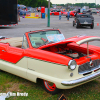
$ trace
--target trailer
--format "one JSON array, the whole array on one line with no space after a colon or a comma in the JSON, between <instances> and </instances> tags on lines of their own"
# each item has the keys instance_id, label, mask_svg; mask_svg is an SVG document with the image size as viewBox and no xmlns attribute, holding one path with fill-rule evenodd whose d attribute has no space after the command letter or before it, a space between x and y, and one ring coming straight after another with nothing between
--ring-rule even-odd
<instances>
[{"instance_id":1,"label":"trailer","mask_svg":"<svg viewBox=\"0 0 100 100\"><path fill-rule=\"evenodd\" d=\"M17 12L17 0L0 0L0 26L13 26L18 25L18 20L16 19L18 19L17 15L18 17Z\"/></svg>"}]
</instances>

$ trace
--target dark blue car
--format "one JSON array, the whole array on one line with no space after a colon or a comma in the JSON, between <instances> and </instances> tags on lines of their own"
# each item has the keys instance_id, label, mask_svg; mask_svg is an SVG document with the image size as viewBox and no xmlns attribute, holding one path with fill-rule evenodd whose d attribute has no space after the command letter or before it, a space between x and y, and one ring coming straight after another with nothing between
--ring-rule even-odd
<instances>
[{"instance_id":1,"label":"dark blue car","mask_svg":"<svg viewBox=\"0 0 100 100\"><path fill-rule=\"evenodd\" d=\"M28 11L20 10L20 14L18 15L26 15L26 13L30 13Z\"/></svg>"}]
</instances>

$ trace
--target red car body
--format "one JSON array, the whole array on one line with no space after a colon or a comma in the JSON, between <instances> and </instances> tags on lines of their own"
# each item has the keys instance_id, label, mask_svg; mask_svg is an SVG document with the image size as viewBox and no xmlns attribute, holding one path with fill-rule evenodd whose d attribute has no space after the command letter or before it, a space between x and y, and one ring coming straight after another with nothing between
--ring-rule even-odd
<instances>
[{"instance_id":1,"label":"red car body","mask_svg":"<svg viewBox=\"0 0 100 100\"><path fill-rule=\"evenodd\" d=\"M70 11L70 17L75 17L75 15L76 11ZM63 12L63 16L64 14L67 18L67 12ZM79 13L77 14L81 14L83 13Z\"/></svg>"},{"instance_id":2,"label":"red car body","mask_svg":"<svg viewBox=\"0 0 100 100\"><path fill-rule=\"evenodd\" d=\"M36 31L26 32L23 37L3 39L0 40L0 69L16 75L34 82L36 83L38 79L41 79L44 87L47 92L53 94L54 94L58 93L60 89L69 89L85 83L90 81L100 76L100 47L92 45L88 45L89 41L99 40L100 42L100 37L92 36L77 36L66 39L64 39L63 38L63 36L59 30L60 29L50 29L46 30L40 30ZM58 41L58 40L62 38L63 40ZM86 43L88 44L83 44Z\"/></svg>"},{"instance_id":3,"label":"red car body","mask_svg":"<svg viewBox=\"0 0 100 100\"><path fill-rule=\"evenodd\" d=\"M59 15L59 13L60 11L62 15L63 12L61 11L54 10L50 12L50 15Z\"/></svg>"},{"instance_id":4,"label":"red car body","mask_svg":"<svg viewBox=\"0 0 100 100\"><path fill-rule=\"evenodd\" d=\"M76 11L70 11L70 16L75 16Z\"/></svg>"}]
</instances>

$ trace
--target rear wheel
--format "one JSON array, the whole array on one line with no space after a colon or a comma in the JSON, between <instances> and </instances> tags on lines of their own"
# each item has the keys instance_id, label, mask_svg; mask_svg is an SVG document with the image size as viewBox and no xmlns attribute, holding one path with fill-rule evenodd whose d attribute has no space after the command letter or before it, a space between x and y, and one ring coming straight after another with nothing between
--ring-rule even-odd
<instances>
[{"instance_id":1,"label":"rear wheel","mask_svg":"<svg viewBox=\"0 0 100 100\"><path fill-rule=\"evenodd\" d=\"M73 28L75 24L73 20Z\"/></svg>"},{"instance_id":2,"label":"rear wheel","mask_svg":"<svg viewBox=\"0 0 100 100\"><path fill-rule=\"evenodd\" d=\"M92 30L94 27L94 21L90 27Z\"/></svg>"},{"instance_id":3,"label":"rear wheel","mask_svg":"<svg viewBox=\"0 0 100 100\"><path fill-rule=\"evenodd\" d=\"M46 91L47 92L53 95L59 93L60 91L61 90L57 88L55 84L56 83L53 83L49 81L43 80L43 86Z\"/></svg>"},{"instance_id":4,"label":"rear wheel","mask_svg":"<svg viewBox=\"0 0 100 100\"><path fill-rule=\"evenodd\" d=\"M76 24L76 28L79 28L79 21L77 21Z\"/></svg>"}]
</instances>

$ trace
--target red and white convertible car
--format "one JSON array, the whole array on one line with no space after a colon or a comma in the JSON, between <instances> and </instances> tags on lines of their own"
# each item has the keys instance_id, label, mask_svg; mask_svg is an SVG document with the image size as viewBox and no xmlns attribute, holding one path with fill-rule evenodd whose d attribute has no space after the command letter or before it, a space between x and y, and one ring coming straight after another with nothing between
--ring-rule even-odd
<instances>
[{"instance_id":1,"label":"red and white convertible car","mask_svg":"<svg viewBox=\"0 0 100 100\"><path fill-rule=\"evenodd\" d=\"M20 37L10 38L0 39L0 69L8 72L21 77L27 79L36 83L39 79L41 79L45 90L50 93L54 94L58 93L60 89L69 89L80 85L93 80L99 77L100 75L100 47L92 45L89 45L89 42L96 40L100 41L100 37L92 36L76 36L68 39L64 39L64 37L58 29L49 29L47 30L43 30L26 32L23 36L24 37Z\"/></svg>"}]
</instances>

